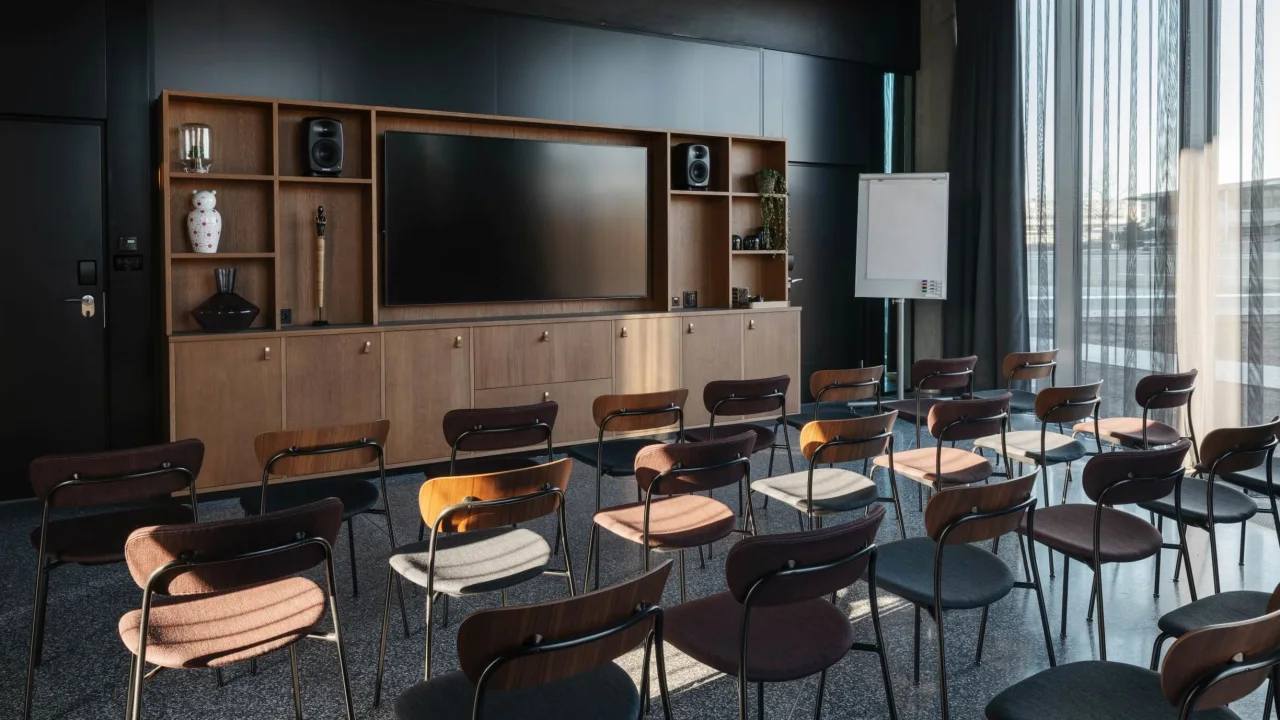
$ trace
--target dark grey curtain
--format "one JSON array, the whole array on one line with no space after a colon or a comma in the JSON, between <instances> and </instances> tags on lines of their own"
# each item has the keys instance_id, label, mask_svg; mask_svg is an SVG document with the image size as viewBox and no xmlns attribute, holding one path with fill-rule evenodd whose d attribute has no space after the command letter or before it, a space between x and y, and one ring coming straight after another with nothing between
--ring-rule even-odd
<instances>
[{"instance_id":1,"label":"dark grey curtain","mask_svg":"<svg viewBox=\"0 0 1280 720\"><path fill-rule=\"evenodd\" d=\"M957 41L950 130L950 204L948 276L948 299L944 304L944 352L949 356L978 355L979 362L975 372L976 388L1002 387L1001 362L1006 353L1029 350L1029 335L1025 225L1024 142L1022 83L1019 61L1019 21L1016 0L964 0L956 3Z\"/></svg>"}]
</instances>

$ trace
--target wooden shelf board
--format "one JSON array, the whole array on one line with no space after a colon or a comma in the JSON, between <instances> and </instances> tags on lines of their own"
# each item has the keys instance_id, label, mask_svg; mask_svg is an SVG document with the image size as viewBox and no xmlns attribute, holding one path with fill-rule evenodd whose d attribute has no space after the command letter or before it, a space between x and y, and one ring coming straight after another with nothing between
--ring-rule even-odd
<instances>
[{"instance_id":1,"label":"wooden shelf board","mask_svg":"<svg viewBox=\"0 0 1280 720\"><path fill-rule=\"evenodd\" d=\"M179 180L202 181L236 181L269 182L276 178L272 175L263 175L228 173L190 173L179 171L170 172L171 181Z\"/></svg>"},{"instance_id":2,"label":"wooden shelf board","mask_svg":"<svg viewBox=\"0 0 1280 720\"><path fill-rule=\"evenodd\" d=\"M735 256L751 256L784 255L788 252L786 249L774 250L737 250L731 251L731 254Z\"/></svg>"},{"instance_id":3,"label":"wooden shelf board","mask_svg":"<svg viewBox=\"0 0 1280 720\"><path fill-rule=\"evenodd\" d=\"M374 183L372 178L323 177L302 176L280 176L279 180L283 183L309 183L332 184L355 184L370 185Z\"/></svg>"},{"instance_id":4,"label":"wooden shelf board","mask_svg":"<svg viewBox=\"0 0 1280 720\"><path fill-rule=\"evenodd\" d=\"M671 190L671 195L688 196L701 196L726 197L730 195L730 193L725 191L714 191L676 190Z\"/></svg>"},{"instance_id":5,"label":"wooden shelf board","mask_svg":"<svg viewBox=\"0 0 1280 720\"><path fill-rule=\"evenodd\" d=\"M225 253L175 253L170 256L174 260L217 260L221 259L226 260L251 259L275 259L275 253L241 252L227 252Z\"/></svg>"}]
</instances>

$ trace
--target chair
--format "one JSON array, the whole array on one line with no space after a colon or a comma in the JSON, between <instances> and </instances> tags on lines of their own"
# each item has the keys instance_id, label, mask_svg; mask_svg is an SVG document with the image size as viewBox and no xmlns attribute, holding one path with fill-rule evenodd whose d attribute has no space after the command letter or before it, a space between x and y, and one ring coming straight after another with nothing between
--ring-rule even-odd
<instances>
[{"instance_id":1,"label":"chair","mask_svg":"<svg viewBox=\"0 0 1280 720\"><path fill-rule=\"evenodd\" d=\"M1238 716L1225 706L1249 694L1275 673L1280 661L1280 613L1273 613L1250 620L1206 627L1184 634L1170 649L1159 673L1127 663L1088 661L1065 664L1038 673L1002 691L986 705L985 715L988 720L1076 720L1080 718L1124 717L1128 720L1238 720Z\"/></svg>"},{"instance_id":2,"label":"chair","mask_svg":"<svg viewBox=\"0 0 1280 720\"><path fill-rule=\"evenodd\" d=\"M677 442L684 438L683 405L687 401L688 391L684 389L648 393L605 395L595 398L592 407L593 418L598 430L597 442L593 445L570 446L565 452L573 459L594 468L596 472L596 511L601 507L601 483L604 476L616 478L632 477L635 473L634 463L637 454L643 448L663 442L651 437L624 437L606 441L607 434L611 432L627 433L650 432L677 427Z\"/></svg>"},{"instance_id":3,"label":"chair","mask_svg":"<svg viewBox=\"0 0 1280 720\"><path fill-rule=\"evenodd\" d=\"M1238 472L1227 472L1222 475L1221 479L1248 492L1261 495L1267 499L1270 505L1258 510L1270 512L1277 535L1277 541L1280 542L1280 509L1277 505L1277 494L1280 490L1276 488L1273 479L1277 473L1277 465L1280 461L1275 458L1273 453L1273 460L1258 467ZM1241 524L1241 563L1244 555L1246 525Z\"/></svg>"},{"instance_id":4,"label":"chair","mask_svg":"<svg viewBox=\"0 0 1280 720\"><path fill-rule=\"evenodd\" d=\"M1149 419L1151 410L1186 408L1189 436L1196 462L1199 462L1197 441L1191 419L1191 403L1197 371L1193 369L1184 373L1149 375L1139 380L1135 386L1134 395L1136 402L1143 410L1141 418L1129 417L1099 418L1096 414L1092 421L1078 422L1072 432L1093 435L1100 454L1104 442L1118 448L1135 449L1149 449L1157 446L1173 444L1183 437L1177 429L1167 424Z\"/></svg>"},{"instance_id":5,"label":"chair","mask_svg":"<svg viewBox=\"0 0 1280 720\"><path fill-rule=\"evenodd\" d=\"M520 455L489 455L458 459L458 452L487 452L516 450L545 443L547 463L553 459L552 436L559 406L554 400L531 405L495 408L459 409L451 410L445 414L442 422L444 439L451 446L449 463L439 463L424 468L424 478L463 475L478 475L530 467L541 463L536 459ZM426 525L424 521L420 525L418 540L423 541Z\"/></svg>"},{"instance_id":6,"label":"chair","mask_svg":"<svg viewBox=\"0 0 1280 720\"><path fill-rule=\"evenodd\" d=\"M299 430L287 430L262 433L255 438L254 447L258 461L264 465L260 493L245 492L240 499L241 508L249 515L301 506L329 497L339 498L343 506L343 516L348 532L353 597L358 596L357 562L352 518L365 512L385 517L391 548L397 547L390 514L383 451L390 428L390 421L384 419L368 423ZM272 484L271 479L326 473L349 473L345 476L326 477ZM349 475L365 469L377 461L378 485L367 479ZM381 494L382 508L376 507Z\"/></svg>"},{"instance_id":7,"label":"chair","mask_svg":"<svg viewBox=\"0 0 1280 720\"><path fill-rule=\"evenodd\" d=\"M1217 429L1206 435L1195 468L1198 477L1183 478L1179 484L1180 496L1173 501L1166 497L1140 503L1140 507L1152 512L1159 518L1161 528L1165 517L1178 523L1180 532L1185 532L1185 525L1207 531L1210 542L1210 556L1215 593L1221 592L1217 554L1216 524L1245 523L1257 513L1257 507L1253 500L1241 491L1220 480L1224 473L1242 471L1270 465L1277 442L1276 432L1280 432L1280 417L1268 423L1249 427ZM1192 599L1196 599L1193 574L1188 560L1188 581ZM1179 557L1185 557L1185 547L1179 547ZM1175 582L1179 565L1175 564ZM1243 552L1240 559L1243 565Z\"/></svg>"},{"instance_id":8,"label":"chair","mask_svg":"<svg viewBox=\"0 0 1280 720\"><path fill-rule=\"evenodd\" d=\"M199 520L195 486L205 451L202 441L190 439L176 442L116 451L40 457L29 463L29 480L34 494L42 503L41 525L30 532L30 541L38 556L22 716L29 719L32 704L35 668L42 662L50 571L69 562L85 565L109 564L124 561L126 540L135 529L152 525L188 523ZM53 519L53 510L99 508L99 513ZM190 505L175 503L171 494L186 489Z\"/></svg>"},{"instance_id":9,"label":"chair","mask_svg":"<svg viewBox=\"0 0 1280 720\"><path fill-rule=\"evenodd\" d=\"M990 462L980 454L955 448L955 442L997 435L1001 441L998 453L1003 458L1004 466L1008 468L1008 456L1004 446L1008 413L1008 395L996 398L940 401L931 405L928 415L929 434L937 440L934 448L921 447L896 453L894 460L897 472L917 482L918 500L923 510L923 488L928 487L932 493L949 485L970 484L985 481L992 477L1005 474L995 472ZM891 464L888 455L874 457L873 464L889 469ZM952 447L945 447L943 442L951 441Z\"/></svg>"},{"instance_id":10,"label":"chair","mask_svg":"<svg viewBox=\"0 0 1280 720\"><path fill-rule=\"evenodd\" d=\"M935 395L946 390L961 390L961 397L972 397L973 371L978 359L976 355L961 358L917 360L912 364L911 375L914 398L884 402L883 406L899 412L899 418L914 424L916 448L921 447L922 433L922 422L927 418L932 407L946 398L925 396L929 394Z\"/></svg>"},{"instance_id":11,"label":"chair","mask_svg":"<svg viewBox=\"0 0 1280 720\"><path fill-rule=\"evenodd\" d=\"M422 485L419 494L419 509L431 532L427 540L395 549L390 557L380 637L374 699L376 707L380 702L390 611L392 578L402 577L426 590L424 680L431 678L432 608L437 599L500 591L505 607L508 589L545 574L566 576L571 597L573 593L572 563L568 551L564 499L573 463L567 458L551 463L490 474L433 478ZM516 525L556 513L560 542L566 564L563 571L550 568L552 550L544 538L531 530ZM448 622L446 604L444 622Z\"/></svg>"},{"instance_id":12,"label":"chair","mask_svg":"<svg viewBox=\"0 0 1280 720\"><path fill-rule=\"evenodd\" d=\"M1240 622L1264 616L1280 609L1280 584L1271 593L1247 590L1229 591L1208 596L1164 614L1157 623L1160 633L1154 642L1150 668L1157 670L1162 646L1170 639L1177 639L1195 630L1208 626Z\"/></svg>"},{"instance_id":13,"label":"chair","mask_svg":"<svg viewBox=\"0 0 1280 720\"><path fill-rule=\"evenodd\" d=\"M642 720L649 696L650 656L656 655L659 690L666 720L671 720L664 656L663 611L659 604L672 565L669 560L645 575L606 589L553 602L475 612L460 624L457 643L460 670L421 682L404 691L395 701L394 716L398 720L457 720L569 718L591 718L599 720ZM642 680L638 689L626 671L612 661L643 643L645 649Z\"/></svg>"},{"instance_id":14,"label":"chair","mask_svg":"<svg viewBox=\"0 0 1280 720\"><path fill-rule=\"evenodd\" d=\"M1015 388L1014 382L1029 382L1039 379L1049 378L1049 387L1056 386L1057 349L1042 351L1009 353L1003 360L1002 372L1007 382L1006 388L974 392L975 397L996 397L1006 392L1010 394L1010 413L1018 415L1034 414L1037 392Z\"/></svg>"},{"instance_id":15,"label":"chair","mask_svg":"<svg viewBox=\"0 0 1280 720\"><path fill-rule=\"evenodd\" d=\"M1017 581L1005 563L993 552L972 544L996 539L1017 529L1023 521L1034 531L1036 501L1033 494L1035 474L1031 474L996 484L948 488L932 497L925 511L926 537L905 539L878 546L875 580L879 588L907 600L915 606L914 682L919 683L920 612L923 607L935 618L937 632L939 679L943 720L950 718L945 656L944 611L983 608L975 663L980 665L989 606L1007 596L1016 587L1035 591L1050 667L1056 665L1047 614L1034 553L1030 555L1030 576L1027 581Z\"/></svg>"},{"instance_id":16,"label":"chair","mask_svg":"<svg viewBox=\"0 0 1280 720\"><path fill-rule=\"evenodd\" d=\"M703 394L704 405L710 414L709 427L685 430L686 441L698 442L735 436L743 432L751 432L757 437L753 453L770 450L769 475L773 475L773 465L777 449L785 449L790 472L795 471L790 449L789 434L784 430L787 426L786 395L791 381L789 375L757 379L714 381L706 384ZM751 422L716 426L716 417L750 415L779 412L771 427ZM784 440L783 446L776 443L777 433L781 427ZM745 488L740 488L740 504L739 515L742 515L742 504Z\"/></svg>"},{"instance_id":17,"label":"chair","mask_svg":"<svg viewBox=\"0 0 1280 720\"><path fill-rule=\"evenodd\" d=\"M336 645L348 719L354 717L335 591L332 545L340 529L344 509L338 499L328 498L318 502L267 514L203 524L165 525L136 530L129 538L124 551L130 574L143 593L140 609L129 611L119 620L119 636L132 655L127 718L141 719L144 682L163 669L217 668L289 648L295 717L301 718L301 692L295 643L307 637L330 641ZM300 574L323 563L326 583L325 590ZM332 617L333 633L321 633L315 628L327 613ZM149 673L147 663L156 666Z\"/></svg>"},{"instance_id":18,"label":"chair","mask_svg":"<svg viewBox=\"0 0 1280 720\"><path fill-rule=\"evenodd\" d=\"M653 445L640 450L635 462L636 481L645 494L643 502L612 507L595 513L588 549L584 592L595 560L594 586L598 588L602 551L597 555L600 528L640 546L643 570L648 571L650 550L679 553L679 570L681 602L685 599L684 550L711 544L735 532L754 534L754 518L749 505L744 530L737 530L733 510L711 497L710 490L740 483L750 475L750 457L755 441L754 434L744 432L736 436L703 442Z\"/></svg>"},{"instance_id":19,"label":"chair","mask_svg":"<svg viewBox=\"0 0 1280 720\"><path fill-rule=\"evenodd\" d=\"M818 420L806 424L801 431L801 453L809 463L809 470L755 481L750 484L753 491L778 500L796 509L801 521L801 530L805 529L803 520L807 517L812 531L815 518L820 529L824 516L859 510L878 502L890 502L895 506L900 537L906 537L897 488L893 457L895 410L875 416L837 420ZM881 497L873 476L835 467L833 463L844 463L864 460L876 457L886 452L891 497ZM820 468L822 462L832 463L832 467Z\"/></svg>"},{"instance_id":20,"label":"chair","mask_svg":"<svg viewBox=\"0 0 1280 720\"><path fill-rule=\"evenodd\" d=\"M1189 448L1187 441L1159 449L1097 455L1091 458L1082 472L1082 486L1091 503L1062 504L1036 511L1034 535L1027 522L1018 529L1021 534L1063 554L1064 564L1061 633L1065 638L1070 567L1072 559L1087 566L1094 572L1089 610L1089 619L1097 602L1100 659L1106 661L1107 655L1101 569L1103 564L1136 562L1156 556L1158 562L1163 543L1162 535L1147 521L1113 506L1145 502L1175 494L1184 472L1182 464ZM1180 534L1178 547L1185 547L1185 534Z\"/></svg>"},{"instance_id":21,"label":"chair","mask_svg":"<svg viewBox=\"0 0 1280 720\"><path fill-rule=\"evenodd\" d=\"M827 670L854 649L877 654L891 719L897 716L880 624L876 585L876 533L883 519L885 509L876 506L868 515L830 529L746 538L735 545L725 561L728 591L675 606L667 611L666 624L669 643L699 662L738 680L740 720L748 718L748 684L757 683L757 719L764 719L764 682L788 682L819 674L818 694L814 717L820 717ZM848 614L826 597L863 579L868 583L875 644L857 643Z\"/></svg>"},{"instance_id":22,"label":"chair","mask_svg":"<svg viewBox=\"0 0 1280 720\"><path fill-rule=\"evenodd\" d=\"M816 371L810 376L809 390L815 401L802 404L798 415L788 416L787 423L799 431L808 421L827 420L841 420L862 416L849 406L853 402L874 400L875 406L874 414L878 415L882 413L881 389L884 371L884 365L853 369Z\"/></svg>"}]
</instances>

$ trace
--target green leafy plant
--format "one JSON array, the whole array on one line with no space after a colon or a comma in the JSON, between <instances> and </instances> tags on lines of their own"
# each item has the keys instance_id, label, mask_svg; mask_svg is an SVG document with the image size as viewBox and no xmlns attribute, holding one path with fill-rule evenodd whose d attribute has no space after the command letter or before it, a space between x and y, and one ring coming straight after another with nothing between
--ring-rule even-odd
<instances>
[{"instance_id":1,"label":"green leafy plant","mask_svg":"<svg viewBox=\"0 0 1280 720\"><path fill-rule=\"evenodd\" d=\"M789 207L787 193L786 178L780 171L768 169L757 172L757 182L761 198L761 225L771 230L772 238L772 250L786 250L789 239Z\"/></svg>"}]
</instances>

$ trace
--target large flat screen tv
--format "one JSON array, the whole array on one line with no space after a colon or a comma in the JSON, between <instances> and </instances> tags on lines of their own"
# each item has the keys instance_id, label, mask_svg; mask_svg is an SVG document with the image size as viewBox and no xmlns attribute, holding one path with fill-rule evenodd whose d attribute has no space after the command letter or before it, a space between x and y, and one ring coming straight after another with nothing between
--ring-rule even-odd
<instances>
[{"instance_id":1,"label":"large flat screen tv","mask_svg":"<svg viewBox=\"0 0 1280 720\"><path fill-rule=\"evenodd\" d=\"M405 132L385 132L383 166L383 271L386 305L410 305L603 298L641 298L649 296L650 247L647 148Z\"/></svg>"}]
</instances>

